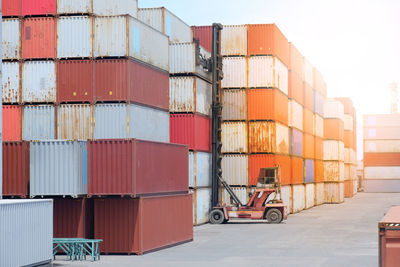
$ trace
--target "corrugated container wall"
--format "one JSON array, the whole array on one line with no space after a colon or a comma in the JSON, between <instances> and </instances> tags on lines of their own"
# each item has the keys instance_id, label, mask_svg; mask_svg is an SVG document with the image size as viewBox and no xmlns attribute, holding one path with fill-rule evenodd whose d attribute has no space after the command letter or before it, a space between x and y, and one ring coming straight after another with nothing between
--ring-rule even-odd
<instances>
[{"instance_id":1,"label":"corrugated container wall","mask_svg":"<svg viewBox=\"0 0 400 267\"><path fill-rule=\"evenodd\" d=\"M3 200L0 203L0 235L0 266L8 267L19 266L35 266L50 263L53 258L52 250L53 248L52 242L53 234L53 200Z\"/></svg>"},{"instance_id":2,"label":"corrugated container wall","mask_svg":"<svg viewBox=\"0 0 400 267\"><path fill-rule=\"evenodd\" d=\"M55 15L56 13L56 0L22 0L22 14L23 16L42 15Z\"/></svg>"},{"instance_id":3,"label":"corrugated container wall","mask_svg":"<svg viewBox=\"0 0 400 267\"><path fill-rule=\"evenodd\" d=\"M129 107L125 104L97 104L94 108L94 123L95 121L94 130L94 139L123 138L128 138L128 113Z\"/></svg>"},{"instance_id":4,"label":"corrugated container wall","mask_svg":"<svg viewBox=\"0 0 400 267\"><path fill-rule=\"evenodd\" d=\"M21 101L20 78L20 62L2 62L2 95L3 103L18 103Z\"/></svg>"},{"instance_id":5,"label":"corrugated container wall","mask_svg":"<svg viewBox=\"0 0 400 267\"><path fill-rule=\"evenodd\" d=\"M300 130L303 130L303 108L299 103L294 100L290 100L289 102L288 121L288 126L290 127L294 127Z\"/></svg>"},{"instance_id":6,"label":"corrugated container wall","mask_svg":"<svg viewBox=\"0 0 400 267\"><path fill-rule=\"evenodd\" d=\"M344 183L342 182L340 183L325 183L325 203L342 203L344 200Z\"/></svg>"},{"instance_id":7,"label":"corrugated container wall","mask_svg":"<svg viewBox=\"0 0 400 267\"><path fill-rule=\"evenodd\" d=\"M191 27L193 34L193 38L195 38L199 40L201 46L205 48L206 50L211 52L212 50L212 26L193 26Z\"/></svg>"},{"instance_id":8,"label":"corrugated container wall","mask_svg":"<svg viewBox=\"0 0 400 267\"><path fill-rule=\"evenodd\" d=\"M107 0L90 0L92 1L93 11L94 14L100 16L110 16L123 15L127 14L135 18L137 18L138 3L138 0L115 0L111 1Z\"/></svg>"},{"instance_id":9,"label":"corrugated container wall","mask_svg":"<svg viewBox=\"0 0 400 267\"><path fill-rule=\"evenodd\" d=\"M222 30L221 37L221 54L227 56L234 56L232 55L239 56L237 55L246 56L247 54L247 25L224 25Z\"/></svg>"},{"instance_id":10,"label":"corrugated container wall","mask_svg":"<svg viewBox=\"0 0 400 267\"><path fill-rule=\"evenodd\" d=\"M1 3L2 11L2 15L5 16L18 16L18 17L22 15L22 1L8 0L2 0Z\"/></svg>"},{"instance_id":11,"label":"corrugated container wall","mask_svg":"<svg viewBox=\"0 0 400 267\"><path fill-rule=\"evenodd\" d=\"M30 142L30 197L41 196L71 196L75 197L87 194L87 153L86 142L80 141L41 141L39 142Z\"/></svg>"},{"instance_id":12,"label":"corrugated container wall","mask_svg":"<svg viewBox=\"0 0 400 267\"><path fill-rule=\"evenodd\" d=\"M314 206L315 206L315 185L314 183L310 183L305 185L305 209L308 209Z\"/></svg>"},{"instance_id":13,"label":"corrugated container wall","mask_svg":"<svg viewBox=\"0 0 400 267\"><path fill-rule=\"evenodd\" d=\"M2 141L20 141L22 132L21 126L22 122L22 108L19 106L11 106L3 105L2 108L2 131L3 129Z\"/></svg>"},{"instance_id":14,"label":"corrugated container wall","mask_svg":"<svg viewBox=\"0 0 400 267\"><path fill-rule=\"evenodd\" d=\"M209 214L211 202L211 189L209 188L200 188L198 189L194 189L193 192L193 225L198 225L206 223L209 221Z\"/></svg>"},{"instance_id":15,"label":"corrugated container wall","mask_svg":"<svg viewBox=\"0 0 400 267\"><path fill-rule=\"evenodd\" d=\"M324 204L325 198L325 188L324 183L315 183L315 205L319 205Z\"/></svg>"},{"instance_id":16,"label":"corrugated container wall","mask_svg":"<svg viewBox=\"0 0 400 267\"><path fill-rule=\"evenodd\" d=\"M55 127L56 129L55 120L55 110L54 106L46 105L41 105L37 106L24 106L23 115L23 119L22 140L50 140L55 138Z\"/></svg>"},{"instance_id":17,"label":"corrugated container wall","mask_svg":"<svg viewBox=\"0 0 400 267\"><path fill-rule=\"evenodd\" d=\"M368 139L375 140L380 140L378 139L385 140L395 140L399 138L400 127L396 127L392 126L394 127L378 127L376 128L364 127L364 132L363 137L364 135L364 140Z\"/></svg>"},{"instance_id":18,"label":"corrugated container wall","mask_svg":"<svg viewBox=\"0 0 400 267\"><path fill-rule=\"evenodd\" d=\"M222 153L248 153L248 141L247 137L248 131L248 125L244 122L226 122L222 124L222 131L221 135L222 143Z\"/></svg>"},{"instance_id":19,"label":"corrugated container wall","mask_svg":"<svg viewBox=\"0 0 400 267\"><path fill-rule=\"evenodd\" d=\"M299 78L302 79L303 79L304 75L304 57L296 47L293 43L289 43L289 47L290 63L288 67L292 72L296 73Z\"/></svg>"},{"instance_id":20,"label":"corrugated container wall","mask_svg":"<svg viewBox=\"0 0 400 267\"><path fill-rule=\"evenodd\" d=\"M305 58L304 59L304 80L311 88L313 85L313 67L309 61Z\"/></svg>"},{"instance_id":21,"label":"corrugated container wall","mask_svg":"<svg viewBox=\"0 0 400 267\"><path fill-rule=\"evenodd\" d=\"M386 153L400 153L400 140L376 140L372 141L366 140L364 142L364 146L365 152L369 152Z\"/></svg>"},{"instance_id":22,"label":"corrugated container wall","mask_svg":"<svg viewBox=\"0 0 400 267\"><path fill-rule=\"evenodd\" d=\"M248 120L270 120L277 121L286 125L288 124L288 114L289 110L288 105L289 104L287 96L278 90L274 89L252 89L247 91L248 111Z\"/></svg>"},{"instance_id":23,"label":"corrugated container wall","mask_svg":"<svg viewBox=\"0 0 400 267\"><path fill-rule=\"evenodd\" d=\"M344 121L344 107L342 103L341 102L334 99L326 99L324 103L324 117L327 118L337 118L343 121Z\"/></svg>"},{"instance_id":24,"label":"corrugated container wall","mask_svg":"<svg viewBox=\"0 0 400 267\"><path fill-rule=\"evenodd\" d=\"M211 185L211 165L212 155L211 153L201 152L194 152L193 157L193 169L194 173L193 174L189 173L189 175L193 175L194 177L194 182L192 187L210 187Z\"/></svg>"},{"instance_id":25,"label":"corrugated container wall","mask_svg":"<svg viewBox=\"0 0 400 267\"><path fill-rule=\"evenodd\" d=\"M248 200L248 191L246 187L231 187L232 190L243 204L247 204ZM237 204L232 201L232 200L229 193L227 192L225 188L221 188L221 192L220 197L221 195L220 203L230 205Z\"/></svg>"},{"instance_id":26,"label":"corrugated container wall","mask_svg":"<svg viewBox=\"0 0 400 267\"><path fill-rule=\"evenodd\" d=\"M225 181L230 185L248 185L248 155L224 155L222 158L222 175Z\"/></svg>"},{"instance_id":27,"label":"corrugated container wall","mask_svg":"<svg viewBox=\"0 0 400 267\"><path fill-rule=\"evenodd\" d=\"M22 66L22 91L23 93L22 98L23 102L28 103L38 102L43 103L52 103L56 102L56 69L55 62L51 61L31 61L29 62L24 62Z\"/></svg>"},{"instance_id":28,"label":"corrugated container wall","mask_svg":"<svg viewBox=\"0 0 400 267\"><path fill-rule=\"evenodd\" d=\"M57 111L57 135L58 139L73 140L83 140L92 139L92 109L90 105L82 104L75 104L71 105L62 105L58 106Z\"/></svg>"},{"instance_id":29,"label":"corrugated container wall","mask_svg":"<svg viewBox=\"0 0 400 267\"><path fill-rule=\"evenodd\" d=\"M57 0L57 14L89 14L93 13L93 1L96 1L94 0Z\"/></svg>"},{"instance_id":30,"label":"corrugated container wall","mask_svg":"<svg viewBox=\"0 0 400 267\"><path fill-rule=\"evenodd\" d=\"M223 63L223 67L222 65L224 76L221 83L223 88L247 88L247 60L245 57L225 57L222 59Z\"/></svg>"},{"instance_id":31,"label":"corrugated container wall","mask_svg":"<svg viewBox=\"0 0 400 267\"><path fill-rule=\"evenodd\" d=\"M253 154L249 156L249 185L256 185L259 174L260 168L274 167L279 164L281 173L281 185L289 185L291 182L291 161L289 156L282 155L260 154Z\"/></svg>"},{"instance_id":32,"label":"corrugated container wall","mask_svg":"<svg viewBox=\"0 0 400 267\"><path fill-rule=\"evenodd\" d=\"M32 18L28 18L24 20L22 32L22 59L49 59L56 58L56 52L57 48L56 39L56 19L52 17L36 17Z\"/></svg>"},{"instance_id":33,"label":"corrugated container wall","mask_svg":"<svg viewBox=\"0 0 400 267\"><path fill-rule=\"evenodd\" d=\"M364 115L363 121L363 125L366 127L398 127L400 124L400 115L398 114L377 114L375 115Z\"/></svg>"},{"instance_id":34,"label":"corrugated container wall","mask_svg":"<svg viewBox=\"0 0 400 267\"><path fill-rule=\"evenodd\" d=\"M226 121L233 120L247 120L247 95L246 90L232 89L233 90L226 89L223 91L222 102L223 102L222 107L222 119Z\"/></svg>"},{"instance_id":35,"label":"corrugated container wall","mask_svg":"<svg viewBox=\"0 0 400 267\"><path fill-rule=\"evenodd\" d=\"M301 184L299 185L293 185L292 188L293 206L293 213L296 213L301 211L305 209L306 205L305 200L306 200L305 193L305 185Z\"/></svg>"},{"instance_id":36,"label":"corrugated container wall","mask_svg":"<svg viewBox=\"0 0 400 267\"><path fill-rule=\"evenodd\" d=\"M3 19L2 24L2 59L20 59L21 36L20 19ZM14 2L13 0L9 2ZM19 1L14 1L17 2Z\"/></svg>"},{"instance_id":37,"label":"corrugated container wall","mask_svg":"<svg viewBox=\"0 0 400 267\"><path fill-rule=\"evenodd\" d=\"M272 153L289 154L289 131L288 127L278 123L272 122L249 122L249 153Z\"/></svg>"}]
</instances>

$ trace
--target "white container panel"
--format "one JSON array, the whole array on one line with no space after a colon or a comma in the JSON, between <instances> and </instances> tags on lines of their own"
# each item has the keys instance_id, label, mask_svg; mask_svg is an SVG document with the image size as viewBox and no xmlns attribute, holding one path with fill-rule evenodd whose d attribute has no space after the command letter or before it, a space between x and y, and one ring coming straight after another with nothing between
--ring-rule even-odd
<instances>
[{"instance_id":1,"label":"white container panel","mask_svg":"<svg viewBox=\"0 0 400 267\"><path fill-rule=\"evenodd\" d=\"M344 179L345 181L352 180L351 173L351 165L349 164L344 164Z\"/></svg>"},{"instance_id":2,"label":"white container panel","mask_svg":"<svg viewBox=\"0 0 400 267\"><path fill-rule=\"evenodd\" d=\"M319 205L324 204L325 198L325 188L324 183L315 183L315 205Z\"/></svg>"},{"instance_id":3,"label":"white container panel","mask_svg":"<svg viewBox=\"0 0 400 267\"><path fill-rule=\"evenodd\" d=\"M305 209L307 209L311 208L315 206L315 185L314 183L310 183L305 185Z\"/></svg>"},{"instance_id":4,"label":"white container panel","mask_svg":"<svg viewBox=\"0 0 400 267\"><path fill-rule=\"evenodd\" d=\"M283 202L283 203L287 205L288 213L292 213L292 208L293 204L292 197L292 186L288 185L286 186L281 186L281 192L280 197Z\"/></svg>"},{"instance_id":5,"label":"white container panel","mask_svg":"<svg viewBox=\"0 0 400 267\"><path fill-rule=\"evenodd\" d=\"M51 140L55 139L55 110L54 106L46 105L40 105L38 106L24 106L23 111L22 139L27 141L36 140Z\"/></svg>"},{"instance_id":6,"label":"white container panel","mask_svg":"<svg viewBox=\"0 0 400 267\"><path fill-rule=\"evenodd\" d=\"M327 182L340 182L344 181L345 171L344 163L343 162L335 161L324 161L324 181Z\"/></svg>"},{"instance_id":7,"label":"white container panel","mask_svg":"<svg viewBox=\"0 0 400 267\"><path fill-rule=\"evenodd\" d=\"M223 100L222 111L222 120L247 120L247 97L246 90L238 89L225 89L223 91L222 102Z\"/></svg>"},{"instance_id":8,"label":"white container panel","mask_svg":"<svg viewBox=\"0 0 400 267\"><path fill-rule=\"evenodd\" d=\"M247 25L224 25L221 34L221 54L225 56L233 55L238 56L247 56Z\"/></svg>"},{"instance_id":9,"label":"white container panel","mask_svg":"<svg viewBox=\"0 0 400 267\"><path fill-rule=\"evenodd\" d=\"M288 121L288 126L291 127L297 128L297 129L302 131L303 129L303 106L294 100L290 100L289 103L289 107L288 105L289 110L287 111L289 111L288 116L289 114Z\"/></svg>"},{"instance_id":10,"label":"white container panel","mask_svg":"<svg viewBox=\"0 0 400 267\"><path fill-rule=\"evenodd\" d=\"M292 186L293 202L293 213L296 213L301 211L305 209L306 205L305 200L305 185L301 184L302 185L294 185Z\"/></svg>"},{"instance_id":11,"label":"white container panel","mask_svg":"<svg viewBox=\"0 0 400 267\"><path fill-rule=\"evenodd\" d=\"M344 202L344 183L342 182L340 183L325 183L325 203L329 203L332 204L336 203L340 203Z\"/></svg>"},{"instance_id":12,"label":"white container panel","mask_svg":"<svg viewBox=\"0 0 400 267\"><path fill-rule=\"evenodd\" d=\"M352 149L348 148L345 147L344 150L344 163L346 164L350 164L351 162L351 158L350 160L351 155L349 154L351 154L350 150Z\"/></svg>"},{"instance_id":13,"label":"white container panel","mask_svg":"<svg viewBox=\"0 0 400 267\"><path fill-rule=\"evenodd\" d=\"M194 161L195 167L194 165L195 175L195 186L198 187L210 187L211 185L211 173L212 155L211 153L201 152L195 152L194 155Z\"/></svg>"},{"instance_id":14,"label":"white container panel","mask_svg":"<svg viewBox=\"0 0 400 267\"><path fill-rule=\"evenodd\" d=\"M20 28L20 20L18 19L3 19L2 22L2 59L13 59L15 60L20 59L20 41L21 37Z\"/></svg>"},{"instance_id":15,"label":"white container panel","mask_svg":"<svg viewBox=\"0 0 400 267\"><path fill-rule=\"evenodd\" d=\"M233 192L234 192L241 202L243 204L247 204L248 200L248 191L246 187L232 187ZM235 204L233 200L231 200L231 198L229 194L225 189L226 188L222 188L221 200L221 204L232 205L230 204Z\"/></svg>"},{"instance_id":16,"label":"white container panel","mask_svg":"<svg viewBox=\"0 0 400 267\"><path fill-rule=\"evenodd\" d=\"M230 185L248 186L248 155L224 155L222 158L222 176L225 181Z\"/></svg>"},{"instance_id":17,"label":"white container panel","mask_svg":"<svg viewBox=\"0 0 400 267\"><path fill-rule=\"evenodd\" d=\"M58 106L57 115L57 139L72 140L85 140L92 139L92 110L90 105L86 104L66 104Z\"/></svg>"},{"instance_id":18,"label":"white container panel","mask_svg":"<svg viewBox=\"0 0 400 267\"><path fill-rule=\"evenodd\" d=\"M56 69L54 61L31 61L23 63L22 74L22 98L23 102L32 103L36 102L45 103L52 103L56 102Z\"/></svg>"},{"instance_id":19,"label":"white container panel","mask_svg":"<svg viewBox=\"0 0 400 267\"><path fill-rule=\"evenodd\" d=\"M226 122L222 124L222 153L248 153L247 134L247 124L244 122Z\"/></svg>"},{"instance_id":20,"label":"white container panel","mask_svg":"<svg viewBox=\"0 0 400 267\"><path fill-rule=\"evenodd\" d=\"M377 180L373 180L369 179L364 181L364 191L368 193L400 193L400 179L384 180L379 179Z\"/></svg>"},{"instance_id":21,"label":"white container panel","mask_svg":"<svg viewBox=\"0 0 400 267\"><path fill-rule=\"evenodd\" d=\"M93 2L93 12L95 15L102 16L110 16L123 15L127 14L135 18L137 17L138 4L138 0L115 0L111 1L107 0L92 0Z\"/></svg>"},{"instance_id":22,"label":"white container panel","mask_svg":"<svg viewBox=\"0 0 400 267\"><path fill-rule=\"evenodd\" d=\"M324 147L323 148L323 152L324 156L323 159L325 160L344 161L345 157L344 156L345 153L344 148L344 142L340 141L332 140L324 140L323 143Z\"/></svg>"},{"instance_id":23,"label":"white container panel","mask_svg":"<svg viewBox=\"0 0 400 267\"><path fill-rule=\"evenodd\" d=\"M276 152L279 153L285 154L289 154L289 128L282 124L276 123Z\"/></svg>"},{"instance_id":24,"label":"white container panel","mask_svg":"<svg viewBox=\"0 0 400 267\"><path fill-rule=\"evenodd\" d=\"M400 114L380 114L378 115L364 115L363 122L364 127L396 127L400 126Z\"/></svg>"},{"instance_id":25,"label":"white container panel","mask_svg":"<svg viewBox=\"0 0 400 267\"><path fill-rule=\"evenodd\" d=\"M323 138L324 136L324 121L323 117L319 116L318 114L314 114L314 134L315 136Z\"/></svg>"},{"instance_id":26,"label":"white container panel","mask_svg":"<svg viewBox=\"0 0 400 267\"><path fill-rule=\"evenodd\" d=\"M304 59L304 78L305 82L309 84L311 86L313 86L313 67L309 61L305 58Z\"/></svg>"},{"instance_id":27,"label":"white container panel","mask_svg":"<svg viewBox=\"0 0 400 267\"><path fill-rule=\"evenodd\" d=\"M57 58L87 58L93 56L92 38L93 34L92 30L93 28L93 18L86 16L64 16L57 19Z\"/></svg>"},{"instance_id":28,"label":"white container panel","mask_svg":"<svg viewBox=\"0 0 400 267\"><path fill-rule=\"evenodd\" d=\"M209 220L209 215L211 204L211 189L209 188L204 188L200 189L194 189L193 192L194 210L193 208L194 216L194 220L193 224L195 225L199 225L207 223Z\"/></svg>"},{"instance_id":29,"label":"white container panel","mask_svg":"<svg viewBox=\"0 0 400 267\"><path fill-rule=\"evenodd\" d=\"M223 88L247 88L247 59L244 57L223 57L223 72L224 76L221 84Z\"/></svg>"},{"instance_id":30,"label":"white container panel","mask_svg":"<svg viewBox=\"0 0 400 267\"><path fill-rule=\"evenodd\" d=\"M191 188L195 187L195 172L194 165L195 167L194 158L194 153L193 151L189 151L189 155L188 160L189 158L189 187Z\"/></svg>"},{"instance_id":31,"label":"white container panel","mask_svg":"<svg viewBox=\"0 0 400 267\"><path fill-rule=\"evenodd\" d=\"M324 103L324 118L337 118L342 120L343 122L344 120L344 107L342 103L340 101L333 99L328 98Z\"/></svg>"},{"instance_id":32,"label":"white container panel","mask_svg":"<svg viewBox=\"0 0 400 267\"><path fill-rule=\"evenodd\" d=\"M364 140L398 140L399 138L400 127L396 127L392 126L394 127L383 127L373 128L365 127L364 130Z\"/></svg>"},{"instance_id":33,"label":"white container panel","mask_svg":"<svg viewBox=\"0 0 400 267\"><path fill-rule=\"evenodd\" d=\"M19 103L21 99L20 96L20 63L18 62L2 62L2 97L3 103Z\"/></svg>"},{"instance_id":34,"label":"white container panel","mask_svg":"<svg viewBox=\"0 0 400 267\"><path fill-rule=\"evenodd\" d=\"M35 266L50 263L53 257L52 251L53 249L53 200L48 199L44 200L0 200L0 266L4 267L27 266Z\"/></svg>"},{"instance_id":35,"label":"white container panel","mask_svg":"<svg viewBox=\"0 0 400 267\"><path fill-rule=\"evenodd\" d=\"M254 56L250 57L248 65L249 65L248 74L249 80L247 85L251 88L276 88L280 90L287 95L288 93L288 70L286 66L277 58L272 56Z\"/></svg>"},{"instance_id":36,"label":"white container panel","mask_svg":"<svg viewBox=\"0 0 400 267\"><path fill-rule=\"evenodd\" d=\"M400 179L400 166L379 166L375 167L364 167L364 178L367 179Z\"/></svg>"},{"instance_id":37,"label":"white container panel","mask_svg":"<svg viewBox=\"0 0 400 267\"><path fill-rule=\"evenodd\" d=\"M125 104L97 104L94 108L94 139L122 139L129 138L128 133L128 119L129 121L128 112L128 106Z\"/></svg>"},{"instance_id":38,"label":"white container panel","mask_svg":"<svg viewBox=\"0 0 400 267\"><path fill-rule=\"evenodd\" d=\"M57 0L57 13L60 14L89 14L93 13L92 4L92 0Z\"/></svg>"},{"instance_id":39,"label":"white container panel","mask_svg":"<svg viewBox=\"0 0 400 267\"><path fill-rule=\"evenodd\" d=\"M365 152L388 153L400 153L400 140L377 140L373 141L365 141Z\"/></svg>"},{"instance_id":40,"label":"white container panel","mask_svg":"<svg viewBox=\"0 0 400 267\"><path fill-rule=\"evenodd\" d=\"M354 124L353 120L353 116L348 114L344 114L344 130L353 131L354 129L353 122Z\"/></svg>"}]
</instances>

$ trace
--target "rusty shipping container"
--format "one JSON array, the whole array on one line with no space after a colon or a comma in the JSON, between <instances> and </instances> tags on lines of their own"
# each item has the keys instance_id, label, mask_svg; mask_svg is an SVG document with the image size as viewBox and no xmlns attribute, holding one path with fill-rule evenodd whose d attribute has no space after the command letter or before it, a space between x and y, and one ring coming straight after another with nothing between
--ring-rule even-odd
<instances>
[{"instance_id":1,"label":"rusty shipping container","mask_svg":"<svg viewBox=\"0 0 400 267\"><path fill-rule=\"evenodd\" d=\"M325 192L324 183L317 183L316 181L315 186L315 203L316 207L318 205L324 204L325 199Z\"/></svg>"},{"instance_id":2,"label":"rusty shipping container","mask_svg":"<svg viewBox=\"0 0 400 267\"><path fill-rule=\"evenodd\" d=\"M289 156L284 155L258 154L253 154L249 156L249 185L256 185L257 183L259 172L261 167L262 168L280 166L281 176L281 185L289 185L291 182L291 161Z\"/></svg>"},{"instance_id":3,"label":"rusty shipping container","mask_svg":"<svg viewBox=\"0 0 400 267\"><path fill-rule=\"evenodd\" d=\"M2 61L2 97L3 103L10 103L14 104L16 103L20 103L21 99L20 66L20 62L6 62Z\"/></svg>"},{"instance_id":4,"label":"rusty shipping container","mask_svg":"<svg viewBox=\"0 0 400 267\"><path fill-rule=\"evenodd\" d=\"M93 238L93 231L94 227L93 222L93 200L85 198L80 199L62 198L53 198L54 203L53 206L53 238Z\"/></svg>"},{"instance_id":5,"label":"rusty shipping container","mask_svg":"<svg viewBox=\"0 0 400 267\"><path fill-rule=\"evenodd\" d=\"M379 254L379 267L396 267L400 261L400 255L398 251L400 236L399 226L400 222L400 206L392 206L382 219L378 222Z\"/></svg>"},{"instance_id":6,"label":"rusty shipping container","mask_svg":"<svg viewBox=\"0 0 400 267\"><path fill-rule=\"evenodd\" d=\"M200 43L200 45L210 52L212 51L212 26L193 26L191 27L193 34L193 38L198 39Z\"/></svg>"},{"instance_id":7,"label":"rusty shipping container","mask_svg":"<svg viewBox=\"0 0 400 267\"><path fill-rule=\"evenodd\" d=\"M88 141L88 195L105 196L103 195L132 196L179 192L188 192L188 161L189 163L187 146L153 142L134 139L124 140L112 139L106 140Z\"/></svg>"},{"instance_id":8,"label":"rusty shipping container","mask_svg":"<svg viewBox=\"0 0 400 267\"><path fill-rule=\"evenodd\" d=\"M287 96L281 92L275 89L252 89L247 91L248 120L272 120L280 122L288 126L288 120L289 104Z\"/></svg>"},{"instance_id":9,"label":"rusty shipping container","mask_svg":"<svg viewBox=\"0 0 400 267\"><path fill-rule=\"evenodd\" d=\"M296 213L301 211L305 209L306 207L306 202L305 204L306 198L305 184L300 184L298 185L292 185L292 193L293 209L293 213Z\"/></svg>"},{"instance_id":10,"label":"rusty shipping container","mask_svg":"<svg viewBox=\"0 0 400 267\"><path fill-rule=\"evenodd\" d=\"M93 116L92 111L92 107L87 104L65 104L57 106L57 139L74 140L83 140L92 139L93 137L92 120Z\"/></svg>"},{"instance_id":11,"label":"rusty shipping container","mask_svg":"<svg viewBox=\"0 0 400 267\"><path fill-rule=\"evenodd\" d=\"M222 143L222 153L248 153L248 124L245 122L223 122L222 125L222 131L221 135Z\"/></svg>"},{"instance_id":12,"label":"rusty shipping container","mask_svg":"<svg viewBox=\"0 0 400 267\"><path fill-rule=\"evenodd\" d=\"M14 17L18 17L22 15L22 1L20 0L2 0L1 2L2 16L7 17L11 16Z\"/></svg>"},{"instance_id":13,"label":"rusty shipping container","mask_svg":"<svg viewBox=\"0 0 400 267\"><path fill-rule=\"evenodd\" d=\"M247 38L248 34L247 30L248 26L246 25L224 25L221 34L221 54L224 56L247 56L247 42L248 44Z\"/></svg>"},{"instance_id":14,"label":"rusty shipping container","mask_svg":"<svg viewBox=\"0 0 400 267\"><path fill-rule=\"evenodd\" d=\"M344 184L343 182L337 183L339 182L329 183L325 182L325 203L336 204L338 204L344 202Z\"/></svg>"},{"instance_id":15,"label":"rusty shipping container","mask_svg":"<svg viewBox=\"0 0 400 267\"><path fill-rule=\"evenodd\" d=\"M19 106L11 106L3 105L2 108L2 129L3 133L2 138L3 141L20 141L22 136L22 108Z\"/></svg>"},{"instance_id":16,"label":"rusty shipping container","mask_svg":"<svg viewBox=\"0 0 400 267\"><path fill-rule=\"evenodd\" d=\"M56 103L56 66L54 61L28 61L23 63L22 68L22 101L25 103Z\"/></svg>"},{"instance_id":17,"label":"rusty shipping container","mask_svg":"<svg viewBox=\"0 0 400 267\"><path fill-rule=\"evenodd\" d=\"M29 192L29 176L30 178L29 169L29 157L30 159L29 150L29 142L3 142L3 196L16 196L24 198L28 196Z\"/></svg>"},{"instance_id":18,"label":"rusty shipping container","mask_svg":"<svg viewBox=\"0 0 400 267\"><path fill-rule=\"evenodd\" d=\"M344 180L344 164L343 162L335 161L324 161L324 181L327 182L343 182Z\"/></svg>"},{"instance_id":19,"label":"rusty shipping container","mask_svg":"<svg viewBox=\"0 0 400 267\"><path fill-rule=\"evenodd\" d=\"M241 89L223 89L222 103L223 101L222 108L222 119L225 121L243 121L247 120L247 90Z\"/></svg>"},{"instance_id":20,"label":"rusty shipping container","mask_svg":"<svg viewBox=\"0 0 400 267\"><path fill-rule=\"evenodd\" d=\"M7 59L12 60L19 60L21 55L20 56L21 50L21 21L17 18L12 18L10 19L3 19L2 22L2 58L3 60ZM14 1L17 2L19 1Z\"/></svg>"},{"instance_id":21,"label":"rusty shipping container","mask_svg":"<svg viewBox=\"0 0 400 267\"><path fill-rule=\"evenodd\" d=\"M94 202L94 212L95 238L104 240L100 245L100 251L107 254L112 253L143 254L143 253L193 240L193 200L191 194L144 197L133 199L96 199ZM155 214L163 220L155 219Z\"/></svg>"},{"instance_id":22,"label":"rusty shipping container","mask_svg":"<svg viewBox=\"0 0 400 267\"><path fill-rule=\"evenodd\" d=\"M289 154L289 131L288 127L278 123L272 122L265 122L258 121L254 122L249 122L249 153L272 153Z\"/></svg>"},{"instance_id":23,"label":"rusty shipping container","mask_svg":"<svg viewBox=\"0 0 400 267\"><path fill-rule=\"evenodd\" d=\"M56 42L56 19L52 17L35 17L33 18L28 18L24 20L22 32L22 59L51 59L56 58L57 43Z\"/></svg>"},{"instance_id":24,"label":"rusty shipping container","mask_svg":"<svg viewBox=\"0 0 400 267\"><path fill-rule=\"evenodd\" d=\"M57 11L56 9L57 1L58 0L21 0L22 2L22 14L23 16L44 15L55 15Z\"/></svg>"}]
</instances>

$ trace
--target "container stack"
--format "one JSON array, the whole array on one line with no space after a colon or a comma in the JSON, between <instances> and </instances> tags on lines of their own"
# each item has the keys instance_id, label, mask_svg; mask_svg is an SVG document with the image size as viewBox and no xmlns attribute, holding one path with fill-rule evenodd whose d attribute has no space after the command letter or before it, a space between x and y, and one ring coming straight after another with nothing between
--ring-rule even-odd
<instances>
[{"instance_id":1,"label":"container stack","mask_svg":"<svg viewBox=\"0 0 400 267\"><path fill-rule=\"evenodd\" d=\"M399 136L400 128L400 114L378 114L376 115L364 115L364 185L365 192L400 192L400 140Z\"/></svg>"},{"instance_id":2,"label":"container stack","mask_svg":"<svg viewBox=\"0 0 400 267\"><path fill-rule=\"evenodd\" d=\"M326 99L324 106L324 152L323 150L324 168L325 194L325 203L340 203L344 201L344 106L340 101L333 99Z\"/></svg>"},{"instance_id":3,"label":"container stack","mask_svg":"<svg viewBox=\"0 0 400 267\"><path fill-rule=\"evenodd\" d=\"M16 1L6 0L1 2L6 9L3 27L3 53L5 73L2 84L4 93L5 111L4 122L6 139L5 175L4 183L9 197L53 197L55 204L54 237L93 237L103 239L101 251L107 253L141 253L192 239L192 197L188 193L188 147L169 144L169 50L168 36L137 20L137 0L121 0L115 1L91 0L80 3L63 0L44 1L40 6L33 0ZM145 233L144 225L154 211L161 208L171 212L162 216L171 224L157 223L157 240ZM126 214L135 218L136 225L127 225L125 219ZM174 233L177 224L184 231ZM136 239L140 235L139 246L133 245ZM120 241L121 235L127 242Z\"/></svg>"}]
</instances>

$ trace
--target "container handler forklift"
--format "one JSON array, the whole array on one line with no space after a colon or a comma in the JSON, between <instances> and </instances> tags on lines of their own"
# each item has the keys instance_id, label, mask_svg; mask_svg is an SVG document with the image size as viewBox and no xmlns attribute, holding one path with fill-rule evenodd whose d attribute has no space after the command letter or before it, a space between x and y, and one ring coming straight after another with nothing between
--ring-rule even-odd
<instances>
[{"instance_id":1,"label":"container handler forklift","mask_svg":"<svg viewBox=\"0 0 400 267\"><path fill-rule=\"evenodd\" d=\"M246 219L265 219L271 223L278 223L287 218L287 206L282 201L277 199L277 195L280 195L280 171L279 167L267 168L260 169L260 174L258 180L258 186L250 196L250 199L247 204L243 204L223 178L221 165L222 159L222 155L221 151L222 147L221 133L222 115L222 90L219 84L223 78L221 48L221 37L222 25L215 22L212 26L212 51L210 60L202 64L207 65L208 70L212 72L212 169L212 193L211 200L212 208L210 214L210 222L214 224L220 224L226 222L231 218ZM221 184L225 188L235 205L220 205L219 188ZM275 198L269 201L270 194L275 194Z\"/></svg>"}]
</instances>

